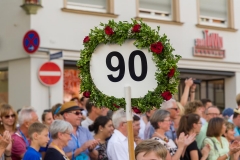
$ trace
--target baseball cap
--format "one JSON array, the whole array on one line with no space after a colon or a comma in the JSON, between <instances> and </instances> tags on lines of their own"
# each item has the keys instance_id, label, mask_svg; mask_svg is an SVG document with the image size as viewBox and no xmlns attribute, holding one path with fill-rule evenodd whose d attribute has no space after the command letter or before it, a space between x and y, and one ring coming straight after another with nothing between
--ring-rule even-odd
<instances>
[{"instance_id":1,"label":"baseball cap","mask_svg":"<svg viewBox=\"0 0 240 160\"><path fill-rule=\"evenodd\" d=\"M231 108L225 108L222 113L222 114L225 118L225 116L231 117L235 111L235 108L234 110ZM239 111L238 110L238 112L239 112Z\"/></svg>"}]
</instances>

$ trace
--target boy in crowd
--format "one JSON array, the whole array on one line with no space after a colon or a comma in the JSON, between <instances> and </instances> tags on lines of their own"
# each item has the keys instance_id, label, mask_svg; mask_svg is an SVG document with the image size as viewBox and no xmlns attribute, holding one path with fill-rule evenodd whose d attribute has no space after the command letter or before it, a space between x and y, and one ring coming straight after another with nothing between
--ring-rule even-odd
<instances>
[{"instance_id":1,"label":"boy in crowd","mask_svg":"<svg viewBox=\"0 0 240 160\"><path fill-rule=\"evenodd\" d=\"M41 160L41 154L37 151L39 151L40 147L45 147L47 144L49 140L49 134L47 126L41 123L37 122L35 122L29 127L28 132L29 138L30 136L31 143L30 147L29 147L24 155L23 160Z\"/></svg>"},{"instance_id":2,"label":"boy in crowd","mask_svg":"<svg viewBox=\"0 0 240 160\"><path fill-rule=\"evenodd\" d=\"M136 148L135 149L135 156L136 160L165 160L167 155L167 151L165 147L159 142L155 140L149 139L150 140L145 140L138 144Z\"/></svg>"}]
</instances>

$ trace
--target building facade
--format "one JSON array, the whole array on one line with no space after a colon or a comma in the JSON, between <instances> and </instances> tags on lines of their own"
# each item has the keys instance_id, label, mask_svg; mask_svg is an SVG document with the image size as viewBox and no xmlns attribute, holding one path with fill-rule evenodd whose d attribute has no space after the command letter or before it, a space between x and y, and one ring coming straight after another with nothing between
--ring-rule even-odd
<instances>
[{"instance_id":1,"label":"building facade","mask_svg":"<svg viewBox=\"0 0 240 160\"><path fill-rule=\"evenodd\" d=\"M174 53L183 56L179 62L179 66L181 82L179 86L179 98L183 91L185 78L191 77L201 81L197 84L196 98L208 98L212 100L214 104L222 108L227 107L236 108L235 95L240 92L240 84L236 83L240 80L240 61L239 57L240 47L239 43L240 35L238 30L240 27L240 9L240 1L236 0L130 0L49 0L26 0L22 1L10 0L0 1L0 101L7 102L17 109L27 105L32 106L37 109L39 116L42 111L57 103L70 100L74 95L78 94L80 81L77 77L78 73L76 63L80 56L80 51L83 47L83 38L88 35L89 31L101 22L105 23L112 18L116 21L131 21L131 18L140 19L155 29L160 25L160 34L166 34L175 50ZM49 61L49 53L54 53L62 51L63 57L52 61L58 64L62 72L61 80L55 85L49 88L41 84L38 78L38 71L40 66L44 63ZM33 54L27 54L23 48L22 42L25 33L31 29L37 31L40 36L40 48ZM39 5L35 15L25 11L31 10L31 5Z\"/></svg>"}]
</instances>

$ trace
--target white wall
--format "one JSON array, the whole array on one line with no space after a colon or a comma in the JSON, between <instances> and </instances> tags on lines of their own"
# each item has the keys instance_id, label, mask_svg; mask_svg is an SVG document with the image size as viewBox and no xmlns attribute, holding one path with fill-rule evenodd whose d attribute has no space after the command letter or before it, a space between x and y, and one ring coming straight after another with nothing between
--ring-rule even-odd
<instances>
[{"instance_id":1,"label":"white wall","mask_svg":"<svg viewBox=\"0 0 240 160\"><path fill-rule=\"evenodd\" d=\"M30 81L31 74L30 70L31 64L30 59L26 58L28 59L21 59L17 60L9 61L8 70L8 74L9 84L8 89L9 87L9 104L11 104L16 110L21 108L24 106L30 106L31 104L31 79Z\"/></svg>"},{"instance_id":2,"label":"white wall","mask_svg":"<svg viewBox=\"0 0 240 160\"><path fill-rule=\"evenodd\" d=\"M226 107L235 108L237 107L236 100L236 95L240 93L240 72L236 72L235 75L235 77L229 78L225 78L225 101Z\"/></svg>"},{"instance_id":3,"label":"white wall","mask_svg":"<svg viewBox=\"0 0 240 160\"><path fill-rule=\"evenodd\" d=\"M30 28L30 16L26 14L26 12L20 7L22 4L22 0L1 0L0 3L0 62L2 61L21 58L28 57L28 54L24 51L23 47L22 42L24 35Z\"/></svg>"},{"instance_id":4,"label":"white wall","mask_svg":"<svg viewBox=\"0 0 240 160\"><path fill-rule=\"evenodd\" d=\"M43 0L43 7L45 8L39 10L37 15L31 15L31 28L35 28L39 33L41 37L42 41L41 46L48 48L59 48L69 50L74 50L78 51L83 48L82 44L83 38L87 35L91 29L100 24L100 22L106 23L110 18L98 16L80 14L64 12L60 9L63 8L63 0L50 0L52 1ZM194 40L197 38L203 38L202 32L204 29L196 27L197 21L196 0L180 0L180 12L181 20L184 24L181 26L165 24L161 24L152 22L147 22L151 27L156 29L159 24L161 27L161 34L166 33L170 40L174 48L176 49L175 54L180 54L184 58L192 58L197 60L204 61L206 58L200 58L192 56L192 48L194 45ZM210 33L218 33L222 38L223 36L224 49L226 49L226 59L215 59L207 58L217 62L237 62L240 61L234 57L238 57L238 52L240 52L240 47L238 47L238 43L240 39L240 35L239 32L235 32L219 31L209 30ZM118 21L121 20L130 21L130 19L136 17L136 1L119 0L115 0L114 9L115 7L115 14L120 16L114 20ZM236 9L240 7L240 1L234 0L235 14L235 25L238 29L240 25L240 20L237 15L240 15L240 10Z\"/></svg>"}]
</instances>

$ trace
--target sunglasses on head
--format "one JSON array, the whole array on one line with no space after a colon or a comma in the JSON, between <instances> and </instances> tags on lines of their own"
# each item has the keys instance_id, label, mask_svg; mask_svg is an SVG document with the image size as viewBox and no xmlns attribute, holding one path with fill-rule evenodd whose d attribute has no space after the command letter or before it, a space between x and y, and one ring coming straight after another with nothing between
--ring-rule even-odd
<instances>
[{"instance_id":1,"label":"sunglasses on head","mask_svg":"<svg viewBox=\"0 0 240 160\"><path fill-rule=\"evenodd\" d=\"M7 119L11 117L14 118L15 118L15 114L10 114L12 115L7 115L3 116Z\"/></svg>"},{"instance_id":2,"label":"sunglasses on head","mask_svg":"<svg viewBox=\"0 0 240 160\"><path fill-rule=\"evenodd\" d=\"M76 112L68 112L74 114L78 116L78 115L82 115L82 112L78 111L74 111Z\"/></svg>"}]
</instances>

